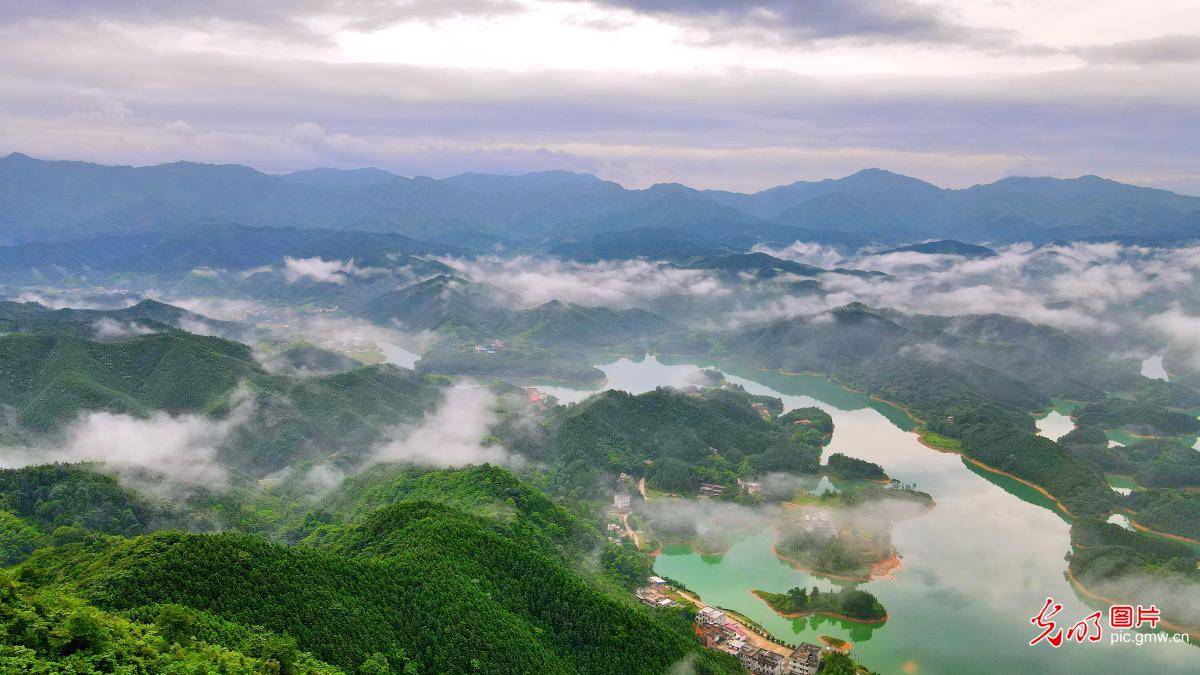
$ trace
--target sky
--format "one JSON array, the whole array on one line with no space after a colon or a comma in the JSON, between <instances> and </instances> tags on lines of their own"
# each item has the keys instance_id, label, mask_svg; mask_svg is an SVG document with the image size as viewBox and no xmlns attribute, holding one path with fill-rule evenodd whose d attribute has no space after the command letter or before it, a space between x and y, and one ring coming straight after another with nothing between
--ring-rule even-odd
<instances>
[{"instance_id":1,"label":"sky","mask_svg":"<svg viewBox=\"0 0 1200 675\"><path fill-rule=\"evenodd\" d=\"M38 157L141 165L180 160L245 164L274 173L315 167L380 167L400 174L443 176L469 171L511 173L555 169L589 172L634 188L662 182L750 191L788 182L842 176L867 167L881 167L956 188L1014 175L1072 176L1093 174L1200 195L1200 4L1192 0L747 0L721 3L715 0L261 0L254 2L223 0L0 0L0 154L17 151Z\"/></svg>"}]
</instances>

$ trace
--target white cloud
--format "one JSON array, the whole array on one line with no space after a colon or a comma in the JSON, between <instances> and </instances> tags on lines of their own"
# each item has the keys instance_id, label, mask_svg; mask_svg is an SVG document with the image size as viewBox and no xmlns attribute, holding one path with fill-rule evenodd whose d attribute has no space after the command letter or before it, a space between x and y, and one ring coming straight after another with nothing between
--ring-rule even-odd
<instances>
[{"instance_id":1,"label":"white cloud","mask_svg":"<svg viewBox=\"0 0 1200 675\"><path fill-rule=\"evenodd\" d=\"M470 383L457 383L447 390L440 406L415 427L399 428L393 432L393 439L377 447L368 463L399 462L439 467L451 467L483 463L508 464L519 460L502 447L485 444L484 440L495 417L493 406L496 397L485 387Z\"/></svg>"},{"instance_id":2,"label":"white cloud","mask_svg":"<svg viewBox=\"0 0 1200 675\"><path fill-rule=\"evenodd\" d=\"M1148 317L1145 322L1146 326L1162 335L1171 346L1185 353L1190 354L1189 365L1195 368L1200 368L1200 316L1191 315L1176 307L1167 311Z\"/></svg>"},{"instance_id":3,"label":"white cloud","mask_svg":"<svg viewBox=\"0 0 1200 675\"><path fill-rule=\"evenodd\" d=\"M319 257L297 259L287 256L285 260L284 276L288 283L294 283L303 279L308 279L319 282L342 284L346 282L347 263L340 260L331 260L327 261Z\"/></svg>"},{"instance_id":4,"label":"white cloud","mask_svg":"<svg viewBox=\"0 0 1200 675\"><path fill-rule=\"evenodd\" d=\"M151 334L156 331L135 322L122 323L108 317L102 317L94 323L94 336L97 341L116 341L135 336Z\"/></svg>"},{"instance_id":5,"label":"white cloud","mask_svg":"<svg viewBox=\"0 0 1200 675\"><path fill-rule=\"evenodd\" d=\"M254 409L254 400L241 390L235 396L236 404L232 413L225 419L214 419L192 414L174 416L163 412L156 412L147 418L107 412L88 412L64 430L61 444L51 448L0 448L0 463L10 467L53 462L100 462L119 472L147 470L164 475L177 482L219 488L227 486L228 474L217 458L219 449L235 428L248 420Z\"/></svg>"},{"instance_id":6,"label":"white cloud","mask_svg":"<svg viewBox=\"0 0 1200 675\"><path fill-rule=\"evenodd\" d=\"M321 257L303 258L296 258L285 256L284 278L289 283L294 283L303 279L309 279L314 281L338 284L344 284L349 276L355 276L366 277L378 274L388 274L387 270L379 268L358 267L353 260L348 261L336 260L325 260Z\"/></svg>"},{"instance_id":7,"label":"white cloud","mask_svg":"<svg viewBox=\"0 0 1200 675\"><path fill-rule=\"evenodd\" d=\"M676 295L711 298L731 295L733 290L704 271L679 269L657 262L638 260L586 263L549 258L524 256L501 258L493 256L469 260L443 259L445 263L461 270L474 281L488 284L512 293L524 306L536 306L555 299L579 304L626 308L650 299Z\"/></svg>"}]
</instances>

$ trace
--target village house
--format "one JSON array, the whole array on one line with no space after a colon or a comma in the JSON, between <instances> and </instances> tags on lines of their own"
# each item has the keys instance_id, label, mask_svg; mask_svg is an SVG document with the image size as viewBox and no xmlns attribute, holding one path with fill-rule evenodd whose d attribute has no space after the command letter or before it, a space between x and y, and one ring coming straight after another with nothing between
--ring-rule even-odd
<instances>
[{"instance_id":1,"label":"village house","mask_svg":"<svg viewBox=\"0 0 1200 675\"><path fill-rule=\"evenodd\" d=\"M738 479L739 485L746 494L751 495L761 494L762 489L761 484L757 482Z\"/></svg>"},{"instance_id":2,"label":"village house","mask_svg":"<svg viewBox=\"0 0 1200 675\"><path fill-rule=\"evenodd\" d=\"M820 667L822 659L822 648L813 644L801 642L788 658L784 671L785 675L816 675Z\"/></svg>"},{"instance_id":3,"label":"village house","mask_svg":"<svg viewBox=\"0 0 1200 675\"><path fill-rule=\"evenodd\" d=\"M787 656L765 649L748 644L740 653L739 657L743 666L750 672L759 675L783 675Z\"/></svg>"},{"instance_id":4,"label":"village house","mask_svg":"<svg viewBox=\"0 0 1200 675\"><path fill-rule=\"evenodd\" d=\"M644 604L656 607L670 607L677 604L675 600L663 594L658 590L648 587L644 587L636 590L634 595Z\"/></svg>"},{"instance_id":5,"label":"village house","mask_svg":"<svg viewBox=\"0 0 1200 675\"><path fill-rule=\"evenodd\" d=\"M717 640L709 646L736 657L740 657L741 652L745 649L746 645L745 638L739 636L731 637L727 637L720 635Z\"/></svg>"},{"instance_id":6,"label":"village house","mask_svg":"<svg viewBox=\"0 0 1200 675\"><path fill-rule=\"evenodd\" d=\"M707 606L700 609L695 618L695 622L702 627L715 627L719 628L724 626L726 621L726 616L724 612L712 607Z\"/></svg>"},{"instance_id":7,"label":"village house","mask_svg":"<svg viewBox=\"0 0 1200 675\"><path fill-rule=\"evenodd\" d=\"M630 510L631 500L631 496L624 494L615 494L613 500L613 510L619 513L627 512Z\"/></svg>"},{"instance_id":8,"label":"village house","mask_svg":"<svg viewBox=\"0 0 1200 675\"><path fill-rule=\"evenodd\" d=\"M701 497L715 498L721 496L725 489L724 485L708 483L705 483L700 486L699 492Z\"/></svg>"}]
</instances>

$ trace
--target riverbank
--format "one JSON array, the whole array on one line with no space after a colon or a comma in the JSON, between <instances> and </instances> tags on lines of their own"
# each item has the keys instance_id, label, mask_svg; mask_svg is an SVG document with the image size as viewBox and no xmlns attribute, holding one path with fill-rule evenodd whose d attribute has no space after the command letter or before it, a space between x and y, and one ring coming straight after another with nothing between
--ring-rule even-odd
<instances>
[{"instance_id":1,"label":"riverbank","mask_svg":"<svg viewBox=\"0 0 1200 675\"><path fill-rule=\"evenodd\" d=\"M929 443L918 433L918 440L923 446L939 452L959 455L965 461L983 470L1015 480L1033 489L1049 500L1065 515L1069 518L1074 519L1074 515L1065 505L1042 486L1008 472L989 465L967 454L963 450L950 448Z\"/></svg>"},{"instance_id":2,"label":"riverbank","mask_svg":"<svg viewBox=\"0 0 1200 675\"><path fill-rule=\"evenodd\" d=\"M792 648L776 638L763 628L736 612L723 608L719 608L726 613L726 620L731 621L741 628L748 644L776 653L786 656L791 654ZM699 609L707 606L697 593L680 589L675 589L676 594Z\"/></svg>"},{"instance_id":3,"label":"riverbank","mask_svg":"<svg viewBox=\"0 0 1200 675\"><path fill-rule=\"evenodd\" d=\"M785 618L793 619L816 615L857 623L879 625L886 623L889 617L886 612L882 618L874 619L870 619L853 617L836 612L821 610L817 610L798 612L784 612L774 607L768 599L764 596L764 592L756 589L750 589L750 593L765 603L777 614Z\"/></svg>"}]
</instances>

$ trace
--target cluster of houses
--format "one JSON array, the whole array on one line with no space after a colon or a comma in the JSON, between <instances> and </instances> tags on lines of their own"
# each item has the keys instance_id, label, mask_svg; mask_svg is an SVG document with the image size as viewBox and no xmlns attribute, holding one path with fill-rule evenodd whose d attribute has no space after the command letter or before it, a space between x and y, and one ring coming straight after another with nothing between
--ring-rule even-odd
<instances>
[{"instance_id":1,"label":"cluster of houses","mask_svg":"<svg viewBox=\"0 0 1200 675\"><path fill-rule=\"evenodd\" d=\"M698 493L698 497L703 498L718 498L722 496L726 489L725 485L714 483L702 483L699 488ZM740 490L744 493L750 495L760 494L762 491L762 484L754 481L747 481L739 478L737 480Z\"/></svg>"},{"instance_id":2,"label":"cluster of houses","mask_svg":"<svg viewBox=\"0 0 1200 675\"><path fill-rule=\"evenodd\" d=\"M739 478L738 481L739 486L745 494L752 495L760 494L762 491L762 486L759 482L751 481L747 481Z\"/></svg>"},{"instance_id":3,"label":"cluster of houses","mask_svg":"<svg viewBox=\"0 0 1200 675\"><path fill-rule=\"evenodd\" d=\"M377 351L379 346L371 339L363 336L349 336L344 338L326 340L319 345L323 348L333 351L347 353L357 353Z\"/></svg>"},{"instance_id":4,"label":"cluster of houses","mask_svg":"<svg viewBox=\"0 0 1200 675\"><path fill-rule=\"evenodd\" d=\"M838 536L838 531L824 511L817 510L804 513L800 522L802 530L807 534L823 538L833 538Z\"/></svg>"},{"instance_id":5,"label":"cluster of houses","mask_svg":"<svg viewBox=\"0 0 1200 675\"><path fill-rule=\"evenodd\" d=\"M636 597L644 604L655 607L671 607L678 604L674 599L664 594L664 590L668 588L666 580L660 577L654 576L649 577L650 586L640 588L635 591Z\"/></svg>"},{"instance_id":6,"label":"cluster of houses","mask_svg":"<svg viewBox=\"0 0 1200 675\"><path fill-rule=\"evenodd\" d=\"M503 340L495 339L485 344L474 344L473 349L474 353L495 354L506 347L506 344Z\"/></svg>"},{"instance_id":7,"label":"cluster of houses","mask_svg":"<svg viewBox=\"0 0 1200 675\"><path fill-rule=\"evenodd\" d=\"M822 657L822 648L808 643L802 643L793 650L782 646L771 649L751 644L742 625L729 619L723 611L713 607L702 607L694 618L699 635L706 645L737 657L748 671L760 675L815 675L820 668Z\"/></svg>"}]
</instances>

